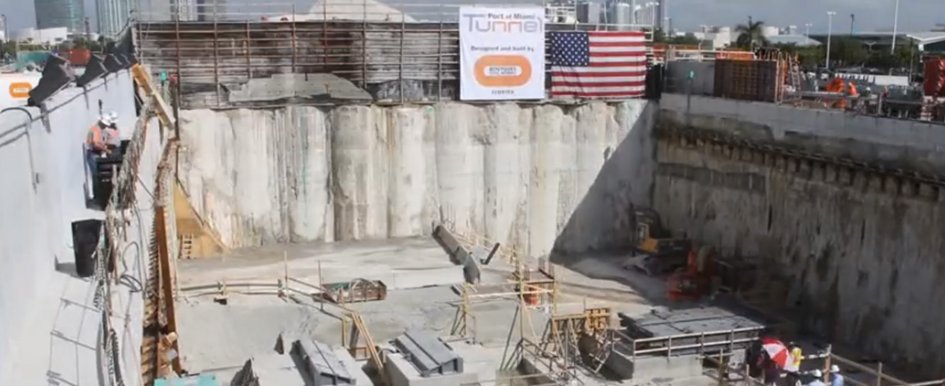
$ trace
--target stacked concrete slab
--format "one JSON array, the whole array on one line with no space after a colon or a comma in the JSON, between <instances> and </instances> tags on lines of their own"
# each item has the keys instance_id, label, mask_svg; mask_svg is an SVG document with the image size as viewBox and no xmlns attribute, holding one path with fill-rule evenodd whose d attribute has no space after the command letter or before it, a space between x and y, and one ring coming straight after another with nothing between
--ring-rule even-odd
<instances>
[{"instance_id":1,"label":"stacked concrete slab","mask_svg":"<svg viewBox=\"0 0 945 386\"><path fill-rule=\"evenodd\" d=\"M412 330L393 340L393 345L398 351L387 355L387 361L386 370L392 386L447 386L473 384L478 381L478 376L474 373L464 373L463 368L463 359L447 344L427 331Z\"/></svg>"}]
</instances>

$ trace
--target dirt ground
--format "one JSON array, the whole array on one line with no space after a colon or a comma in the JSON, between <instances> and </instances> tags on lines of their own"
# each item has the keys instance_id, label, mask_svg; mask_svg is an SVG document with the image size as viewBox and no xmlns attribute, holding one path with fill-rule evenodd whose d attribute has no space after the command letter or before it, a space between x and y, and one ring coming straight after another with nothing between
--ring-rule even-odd
<instances>
[{"instance_id":1,"label":"dirt ground","mask_svg":"<svg viewBox=\"0 0 945 386\"><path fill-rule=\"evenodd\" d=\"M280 332L303 333L327 344L340 345L342 334L341 311L337 307L316 302L300 293L282 299L275 294L275 284L289 275L292 285L303 290L310 287L297 284L296 280L315 286L321 282L341 282L361 278L384 281L389 288L386 300L349 304L351 308L361 313L375 341L382 345L411 328L425 329L441 336L451 336L462 298L457 289L462 287L462 269L451 263L446 254L433 240L412 238L379 242L285 245L239 250L220 257L179 262L177 312L183 362L189 370L230 374L250 357L271 351ZM585 307L611 307L613 312L637 315L648 312L663 301L664 284L659 280L620 268L625 256L588 256L572 259L568 267L554 266L559 287L558 314L582 312ZM548 319L551 307L531 309L521 323L517 317L519 300L513 297L471 302L468 336L484 350L502 351L508 341L517 342L522 332L529 337L539 337ZM507 283L512 268L497 258L483 270L482 285ZM226 305L215 300L220 293L217 285L222 282L227 283ZM256 283L254 287L240 287L238 283Z\"/></svg>"}]
</instances>

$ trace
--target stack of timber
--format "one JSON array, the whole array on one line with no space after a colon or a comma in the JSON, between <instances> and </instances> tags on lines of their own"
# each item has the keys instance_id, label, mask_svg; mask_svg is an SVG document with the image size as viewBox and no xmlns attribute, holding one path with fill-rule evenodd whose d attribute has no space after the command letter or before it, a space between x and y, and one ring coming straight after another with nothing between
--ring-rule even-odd
<instances>
[{"instance_id":1,"label":"stack of timber","mask_svg":"<svg viewBox=\"0 0 945 386\"><path fill-rule=\"evenodd\" d=\"M715 63L714 96L725 98L755 101L774 102L780 101L784 82L784 67L779 60L743 60L721 59Z\"/></svg>"}]
</instances>

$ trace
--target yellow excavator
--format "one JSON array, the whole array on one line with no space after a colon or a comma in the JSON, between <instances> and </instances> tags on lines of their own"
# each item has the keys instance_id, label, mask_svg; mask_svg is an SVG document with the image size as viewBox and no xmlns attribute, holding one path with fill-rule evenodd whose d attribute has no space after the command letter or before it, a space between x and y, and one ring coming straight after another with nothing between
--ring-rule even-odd
<instances>
[{"instance_id":1,"label":"yellow excavator","mask_svg":"<svg viewBox=\"0 0 945 386\"><path fill-rule=\"evenodd\" d=\"M637 208L634 212L636 226L634 240L636 254L623 267L640 270L648 275L657 276L672 273L678 268L686 266L689 253L692 247L692 242L687 237L676 238L667 230L663 227L658 213L650 208Z\"/></svg>"}]
</instances>

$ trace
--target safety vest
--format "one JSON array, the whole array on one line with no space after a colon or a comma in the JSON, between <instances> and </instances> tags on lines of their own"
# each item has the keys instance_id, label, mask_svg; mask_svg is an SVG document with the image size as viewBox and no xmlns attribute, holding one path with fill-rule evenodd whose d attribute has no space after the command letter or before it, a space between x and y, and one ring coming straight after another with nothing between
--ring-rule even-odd
<instances>
[{"instance_id":1,"label":"safety vest","mask_svg":"<svg viewBox=\"0 0 945 386\"><path fill-rule=\"evenodd\" d=\"M98 123L91 125L87 136L86 143L90 149L97 151L102 151L106 149L106 144L104 139L103 130Z\"/></svg>"}]
</instances>

